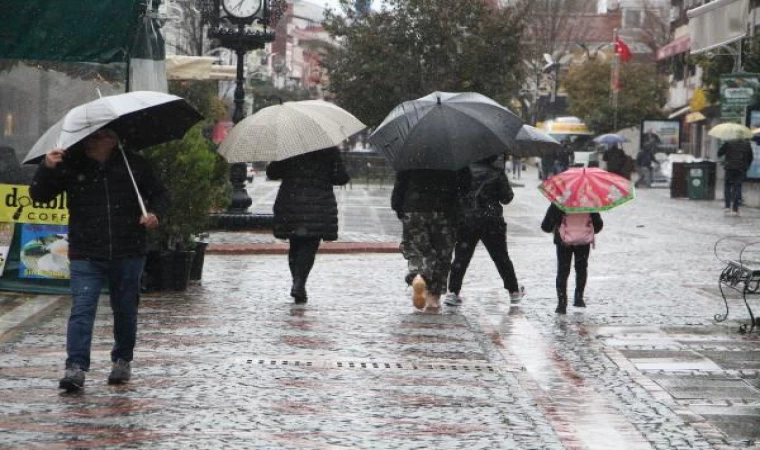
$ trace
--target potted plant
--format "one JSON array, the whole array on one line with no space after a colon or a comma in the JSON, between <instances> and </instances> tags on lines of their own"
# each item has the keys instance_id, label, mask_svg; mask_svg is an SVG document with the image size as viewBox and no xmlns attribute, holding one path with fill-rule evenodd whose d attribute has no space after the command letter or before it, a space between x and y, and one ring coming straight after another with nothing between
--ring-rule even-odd
<instances>
[{"instance_id":1,"label":"potted plant","mask_svg":"<svg viewBox=\"0 0 760 450\"><path fill-rule=\"evenodd\" d=\"M227 112L216 96L216 89L208 83L170 83L170 92L185 98L201 112L206 119L189 130L182 139L148 149L144 153L156 174L170 192L170 206L158 229L150 235L152 243L146 264L145 283L146 290L186 289L191 273L191 268L195 265L194 277L200 279L206 244L199 239L208 229L210 212L225 207L229 200L228 164L215 151L215 146L203 133Z\"/></svg>"}]
</instances>

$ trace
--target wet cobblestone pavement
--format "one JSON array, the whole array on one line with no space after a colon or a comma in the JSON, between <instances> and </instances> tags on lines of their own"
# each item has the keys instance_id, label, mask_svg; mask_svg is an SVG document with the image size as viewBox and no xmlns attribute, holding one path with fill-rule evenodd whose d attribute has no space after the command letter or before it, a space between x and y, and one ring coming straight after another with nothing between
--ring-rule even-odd
<instances>
[{"instance_id":1,"label":"wet cobblestone pavement","mask_svg":"<svg viewBox=\"0 0 760 450\"><path fill-rule=\"evenodd\" d=\"M547 205L526 176L527 188L516 189L516 202L507 208L510 252L529 298L511 307L485 250L479 248L463 283L464 305L435 314L414 312L402 279L406 264L397 254L319 254L309 285L309 303L301 307L290 303L287 261L283 255L207 255L202 283L184 292L143 296L133 382L120 388L106 385L111 324L106 300L100 306L93 348L93 366L82 394L61 394L56 388L65 354L66 304L2 344L0 356L0 448L323 449L712 449L759 448L760 428L760 335L736 332L749 316L739 298L731 297L729 320L716 324L712 316L725 310L716 285L722 265L713 254L713 242L727 234L752 235L759 228L760 211L746 211L742 217L723 217L720 203L668 199L666 190L641 191L637 200L604 215L605 228L592 251L586 310L573 308L565 318L554 315L554 247L538 227ZM344 231L341 240L393 242L400 230L386 204L390 189L358 189L339 191ZM256 240L217 232L210 239L217 243ZM253 206L265 211L271 188Z\"/></svg>"}]
</instances>

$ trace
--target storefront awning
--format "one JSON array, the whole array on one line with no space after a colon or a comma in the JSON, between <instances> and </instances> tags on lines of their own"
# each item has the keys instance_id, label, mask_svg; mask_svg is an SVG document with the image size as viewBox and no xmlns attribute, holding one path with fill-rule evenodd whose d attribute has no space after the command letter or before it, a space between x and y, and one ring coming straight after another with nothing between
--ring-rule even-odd
<instances>
[{"instance_id":1,"label":"storefront awning","mask_svg":"<svg viewBox=\"0 0 760 450\"><path fill-rule=\"evenodd\" d=\"M676 110L670 114L668 116L669 119L675 119L680 117L690 112L690 106L686 106Z\"/></svg>"},{"instance_id":2,"label":"storefront awning","mask_svg":"<svg viewBox=\"0 0 760 450\"><path fill-rule=\"evenodd\" d=\"M103 63L125 62L133 44L139 18L145 11L145 3L141 0L25 0L1 2L3 14L0 15L0 59L39 60Z\"/></svg>"},{"instance_id":3,"label":"storefront awning","mask_svg":"<svg viewBox=\"0 0 760 450\"><path fill-rule=\"evenodd\" d=\"M228 65L214 65L218 58L214 57L171 55L166 58L166 77L170 80L236 80L236 66Z\"/></svg>"},{"instance_id":4,"label":"storefront awning","mask_svg":"<svg viewBox=\"0 0 760 450\"><path fill-rule=\"evenodd\" d=\"M687 35L678 38L665 45L657 50L656 54L656 58L658 61L669 58L678 54L684 53L688 51L690 47L690 37Z\"/></svg>"},{"instance_id":5,"label":"storefront awning","mask_svg":"<svg viewBox=\"0 0 760 450\"><path fill-rule=\"evenodd\" d=\"M747 32L747 24L749 13L749 0L716 0L701 6L687 11L689 22L691 54L696 54L705 52L734 42L744 37Z\"/></svg>"},{"instance_id":6,"label":"storefront awning","mask_svg":"<svg viewBox=\"0 0 760 450\"><path fill-rule=\"evenodd\" d=\"M686 115L685 120L686 123L693 123L701 121L706 119L706 116L700 112L699 111L695 111L690 113Z\"/></svg>"}]
</instances>

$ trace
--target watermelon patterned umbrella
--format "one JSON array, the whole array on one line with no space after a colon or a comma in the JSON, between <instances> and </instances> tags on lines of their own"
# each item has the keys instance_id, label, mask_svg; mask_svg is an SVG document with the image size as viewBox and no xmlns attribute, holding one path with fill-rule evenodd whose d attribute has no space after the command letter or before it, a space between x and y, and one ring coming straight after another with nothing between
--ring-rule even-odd
<instances>
[{"instance_id":1,"label":"watermelon patterned umbrella","mask_svg":"<svg viewBox=\"0 0 760 450\"><path fill-rule=\"evenodd\" d=\"M635 198L634 187L631 181L619 175L597 168L583 168L572 168L553 176L542 183L539 187L544 196L562 210L569 213L598 212L608 210Z\"/></svg>"}]
</instances>

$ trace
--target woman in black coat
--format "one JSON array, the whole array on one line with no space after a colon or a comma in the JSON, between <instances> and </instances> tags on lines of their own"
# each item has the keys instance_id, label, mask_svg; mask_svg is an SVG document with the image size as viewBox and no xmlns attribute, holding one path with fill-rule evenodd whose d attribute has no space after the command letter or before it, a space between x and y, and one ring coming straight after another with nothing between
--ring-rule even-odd
<instances>
[{"instance_id":1,"label":"woman in black coat","mask_svg":"<svg viewBox=\"0 0 760 450\"><path fill-rule=\"evenodd\" d=\"M269 180L282 180L274 206L274 234L276 238L289 240L290 244L288 259L293 282L290 294L297 304L307 302L306 283L310 272L321 240L334 241L338 236L338 208L332 186L346 184L350 178L345 169L339 150L335 146L271 163L265 171Z\"/></svg>"},{"instance_id":2,"label":"woman in black coat","mask_svg":"<svg viewBox=\"0 0 760 450\"><path fill-rule=\"evenodd\" d=\"M566 213L552 203L547 210L540 228L545 232L554 234L554 243L556 247L557 261L557 268L556 287L558 299L558 305L555 312L559 314L566 314L567 300L567 281L570 273L572 261L575 257L576 284L573 307L585 307L584 292L587 279L587 269L591 246L590 244L582 245L568 245L563 242L560 236L559 229ZM603 221L599 213L591 213L590 217L594 234L599 233L603 227Z\"/></svg>"}]
</instances>

